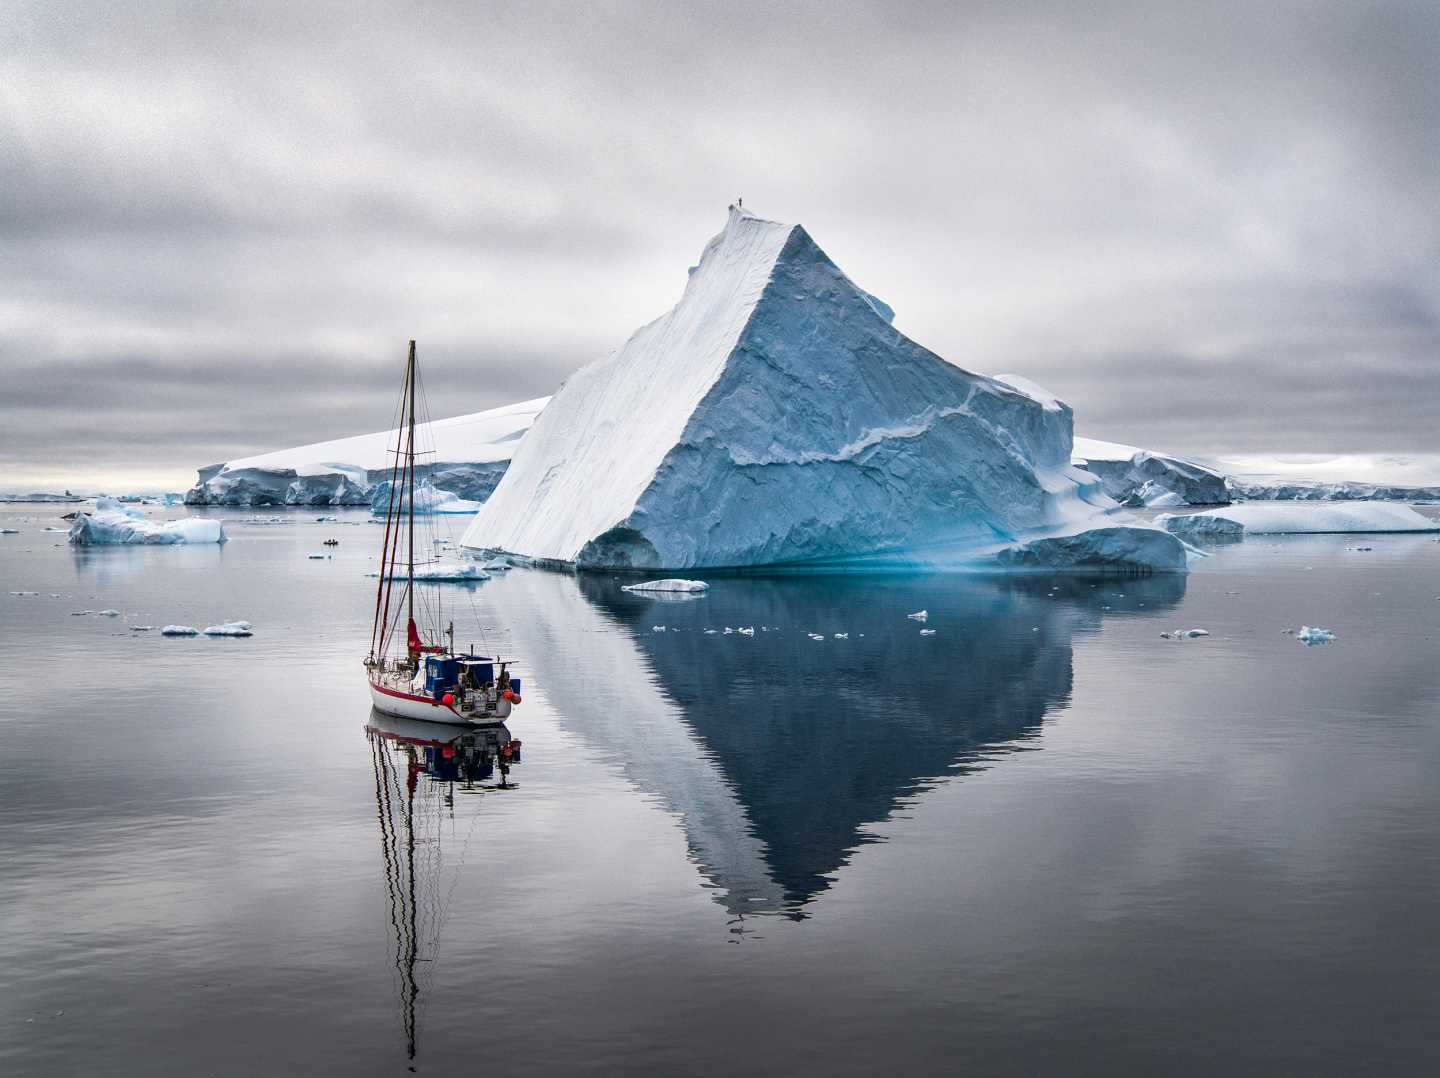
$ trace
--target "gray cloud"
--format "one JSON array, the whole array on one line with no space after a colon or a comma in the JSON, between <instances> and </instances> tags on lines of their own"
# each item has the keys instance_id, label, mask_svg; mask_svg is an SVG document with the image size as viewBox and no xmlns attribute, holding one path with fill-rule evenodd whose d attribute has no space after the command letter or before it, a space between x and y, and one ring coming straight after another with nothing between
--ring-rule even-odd
<instances>
[{"instance_id":1,"label":"gray cloud","mask_svg":"<svg viewBox=\"0 0 1440 1078\"><path fill-rule=\"evenodd\" d=\"M894 305L906 332L964 367L1029 374L1072 401L1084 432L1184 451L1433 451L1440 350L1440 10L1431 4L1249 4L323 5L65 4L7 4L0 25L0 486L55 475L187 483L193 465L384 425L405 339L420 339L436 414L453 414L539 394L667 307L736 193L765 215L801 222L857 281Z\"/></svg>"}]
</instances>

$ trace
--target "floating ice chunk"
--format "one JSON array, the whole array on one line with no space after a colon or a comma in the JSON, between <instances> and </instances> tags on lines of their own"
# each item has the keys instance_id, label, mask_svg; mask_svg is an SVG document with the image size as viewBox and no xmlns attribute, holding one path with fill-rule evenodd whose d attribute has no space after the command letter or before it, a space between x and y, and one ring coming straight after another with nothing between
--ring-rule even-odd
<instances>
[{"instance_id":1,"label":"floating ice chunk","mask_svg":"<svg viewBox=\"0 0 1440 1078\"><path fill-rule=\"evenodd\" d=\"M836 633L832 634L834 639L848 639L849 634L848 633Z\"/></svg>"},{"instance_id":2,"label":"floating ice chunk","mask_svg":"<svg viewBox=\"0 0 1440 1078\"><path fill-rule=\"evenodd\" d=\"M193 627L181 625L173 625L165 625L161 630L161 634L167 636L194 636L199 635L199 630Z\"/></svg>"},{"instance_id":3,"label":"floating ice chunk","mask_svg":"<svg viewBox=\"0 0 1440 1078\"><path fill-rule=\"evenodd\" d=\"M737 630L741 635L753 636L755 632L754 626L746 628L740 628Z\"/></svg>"},{"instance_id":4,"label":"floating ice chunk","mask_svg":"<svg viewBox=\"0 0 1440 1078\"><path fill-rule=\"evenodd\" d=\"M920 635L925 636L932 636L936 634L937 630L925 628L920 630Z\"/></svg>"},{"instance_id":5,"label":"floating ice chunk","mask_svg":"<svg viewBox=\"0 0 1440 1078\"><path fill-rule=\"evenodd\" d=\"M122 510L105 508L109 499L101 499L94 514L77 513L69 532L69 543L80 545L148 544L155 545L222 543L226 540L222 523L217 520L191 517L162 522L141 518Z\"/></svg>"},{"instance_id":6,"label":"floating ice chunk","mask_svg":"<svg viewBox=\"0 0 1440 1078\"><path fill-rule=\"evenodd\" d=\"M709 586L707 582L680 578L668 578L654 580L623 586L622 590L629 592L684 592L689 593L706 591Z\"/></svg>"},{"instance_id":7,"label":"floating ice chunk","mask_svg":"<svg viewBox=\"0 0 1440 1078\"><path fill-rule=\"evenodd\" d=\"M659 633L667 631L667 627L664 625L652 625L652 632Z\"/></svg>"},{"instance_id":8,"label":"floating ice chunk","mask_svg":"<svg viewBox=\"0 0 1440 1078\"><path fill-rule=\"evenodd\" d=\"M928 610L923 609L921 610L907 615L908 618L918 621L925 622L928 618Z\"/></svg>"},{"instance_id":9,"label":"floating ice chunk","mask_svg":"<svg viewBox=\"0 0 1440 1078\"><path fill-rule=\"evenodd\" d=\"M482 568L489 572L504 572L508 571L512 568L511 564L502 559L496 558L487 561L483 563Z\"/></svg>"},{"instance_id":10,"label":"floating ice chunk","mask_svg":"<svg viewBox=\"0 0 1440 1078\"><path fill-rule=\"evenodd\" d=\"M216 625L208 626L203 630L203 634L209 636L248 637L253 635L251 623L244 621L230 621Z\"/></svg>"},{"instance_id":11,"label":"floating ice chunk","mask_svg":"<svg viewBox=\"0 0 1440 1078\"><path fill-rule=\"evenodd\" d=\"M808 633L809 639L816 641L822 641L826 638L822 634Z\"/></svg>"},{"instance_id":12,"label":"floating ice chunk","mask_svg":"<svg viewBox=\"0 0 1440 1078\"><path fill-rule=\"evenodd\" d=\"M998 551L997 561L1006 568L1134 573L1167 572L1185 572L1187 567L1186 548L1174 536L1155 528L1124 525L1109 525L1066 535L1047 536L1015 544Z\"/></svg>"},{"instance_id":13,"label":"floating ice chunk","mask_svg":"<svg viewBox=\"0 0 1440 1078\"><path fill-rule=\"evenodd\" d=\"M1235 504L1222 509L1206 511L1190 517L1192 521L1202 518L1220 518L1241 524L1247 534L1373 533L1440 531L1440 524L1405 505L1387 502L1350 502L1344 503Z\"/></svg>"},{"instance_id":14,"label":"floating ice chunk","mask_svg":"<svg viewBox=\"0 0 1440 1078\"><path fill-rule=\"evenodd\" d=\"M717 630L713 629L706 629L703 631L705 635L713 635L717 634Z\"/></svg>"},{"instance_id":15,"label":"floating ice chunk","mask_svg":"<svg viewBox=\"0 0 1440 1078\"><path fill-rule=\"evenodd\" d=\"M430 566L423 566L415 570L414 578L417 583L459 582L480 581L489 579L489 574L477 565L439 564ZM406 572L397 568L389 575L392 580L406 580ZM378 573L366 574L372 578L379 577Z\"/></svg>"},{"instance_id":16,"label":"floating ice chunk","mask_svg":"<svg viewBox=\"0 0 1440 1078\"><path fill-rule=\"evenodd\" d=\"M129 627L132 632L144 632L153 630L153 626L147 625L132 625Z\"/></svg>"},{"instance_id":17,"label":"floating ice chunk","mask_svg":"<svg viewBox=\"0 0 1440 1078\"><path fill-rule=\"evenodd\" d=\"M1295 635L1296 639L1309 646L1331 642L1336 639L1336 634L1332 631L1317 627L1303 626Z\"/></svg>"},{"instance_id":18,"label":"floating ice chunk","mask_svg":"<svg viewBox=\"0 0 1440 1078\"><path fill-rule=\"evenodd\" d=\"M315 517L315 522L337 522L338 518L334 516L322 516Z\"/></svg>"},{"instance_id":19,"label":"floating ice chunk","mask_svg":"<svg viewBox=\"0 0 1440 1078\"><path fill-rule=\"evenodd\" d=\"M121 612L115 609L106 609L98 611L98 616L109 617L120 617Z\"/></svg>"},{"instance_id":20,"label":"floating ice chunk","mask_svg":"<svg viewBox=\"0 0 1440 1078\"><path fill-rule=\"evenodd\" d=\"M325 553L307 553L307 559L312 560L328 560L332 558L332 555Z\"/></svg>"},{"instance_id":21,"label":"floating ice chunk","mask_svg":"<svg viewBox=\"0 0 1440 1078\"><path fill-rule=\"evenodd\" d=\"M92 615L96 612L92 610L84 610L80 611L74 611L70 612L70 616L85 616Z\"/></svg>"},{"instance_id":22,"label":"floating ice chunk","mask_svg":"<svg viewBox=\"0 0 1440 1078\"><path fill-rule=\"evenodd\" d=\"M19 530L10 528L0 528L0 534L19 534Z\"/></svg>"},{"instance_id":23,"label":"floating ice chunk","mask_svg":"<svg viewBox=\"0 0 1440 1078\"><path fill-rule=\"evenodd\" d=\"M12 591L9 593L13 596L25 597L34 596L38 596L39 593L34 591L25 591Z\"/></svg>"}]
</instances>

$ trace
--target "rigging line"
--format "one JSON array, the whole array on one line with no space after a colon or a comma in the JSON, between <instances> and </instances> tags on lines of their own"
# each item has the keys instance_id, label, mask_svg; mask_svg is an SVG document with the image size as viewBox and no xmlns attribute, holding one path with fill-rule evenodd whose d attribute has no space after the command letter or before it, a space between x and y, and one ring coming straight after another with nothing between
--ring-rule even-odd
<instances>
[{"instance_id":1,"label":"rigging line","mask_svg":"<svg viewBox=\"0 0 1440 1078\"><path fill-rule=\"evenodd\" d=\"M391 526L391 518L387 511L386 538L386 546L382 549L381 580L386 584L383 620L386 624L380 634L380 650L382 657L388 649L389 637L388 627L390 602L393 590L393 575L394 555L390 552ZM405 382L402 390L401 407L403 409L406 398L413 393L412 365L407 363ZM396 526L394 538L395 549L398 553L399 530ZM391 492L392 505L396 488L392 479ZM397 427L397 450L402 441ZM399 459L398 454L395 463L398 469Z\"/></svg>"},{"instance_id":2,"label":"rigging line","mask_svg":"<svg viewBox=\"0 0 1440 1078\"><path fill-rule=\"evenodd\" d=\"M381 615L381 594L389 589L390 583L384 556L389 543L399 461L398 454L399 432L397 427L396 432L397 454L392 463L389 487L384 538L382 542L382 562L377 587L375 611L372 622L372 637L370 652L373 658L376 651L377 637L380 643L383 657L383 639Z\"/></svg>"}]
</instances>

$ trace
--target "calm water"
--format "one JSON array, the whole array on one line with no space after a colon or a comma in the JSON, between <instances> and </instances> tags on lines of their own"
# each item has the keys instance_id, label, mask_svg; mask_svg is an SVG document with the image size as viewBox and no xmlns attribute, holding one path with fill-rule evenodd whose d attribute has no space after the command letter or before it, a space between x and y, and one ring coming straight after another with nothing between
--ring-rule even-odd
<instances>
[{"instance_id":1,"label":"calm water","mask_svg":"<svg viewBox=\"0 0 1440 1078\"><path fill-rule=\"evenodd\" d=\"M0 507L0 600L0 1074L395 1074L500 1068L509 1073L861 1074L900 1070L988 1073L1435 1073L1440 1062L1440 544L1425 536L1263 538L1223 549L1185 580L1111 581L940 577L719 580L706 598L670 603L623 594L614 581L523 571L455 592L460 640L478 612L488 645L519 655L526 699L509 728L525 745L515 790L463 791L418 774L411 803L404 744L375 737L359 660L368 643L374 529L359 515L266 528L232 521L224 548L70 549L43 507ZM165 639L127 625L210 624L236 617L255 623L253 639ZM1337 630L1338 643L1308 649L1280 631L1304 623ZM342 541L332 561L306 560L331 534ZM1160 640L1175 627L1210 629L1205 640ZM904 615L926 607L933 637ZM70 616L109 607L122 617Z\"/></svg>"}]
</instances>

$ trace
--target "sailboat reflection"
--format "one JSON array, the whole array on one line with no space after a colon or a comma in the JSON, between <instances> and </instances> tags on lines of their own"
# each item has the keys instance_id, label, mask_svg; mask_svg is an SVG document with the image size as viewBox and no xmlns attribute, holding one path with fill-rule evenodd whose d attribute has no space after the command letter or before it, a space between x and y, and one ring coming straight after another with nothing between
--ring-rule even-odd
<instances>
[{"instance_id":1,"label":"sailboat reflection","mask_svg":"<svg viewBox=\"0 0 1440 1078\"><path fill-rule=\"evenodd\" d=\"M373 710L366 731L372 754L377 819L379 823L401 1019L408 1059L414 1059L423 978L433 977L446 908L441 885L447 850L455 856L455 874L463 865L474 821L462 830L454 827L457 790L461 794L516 789L509 779L510 769L521 762L521 744L504 725L482 728L457 728L394 717Z\"/></svg>"}]
</instances>

